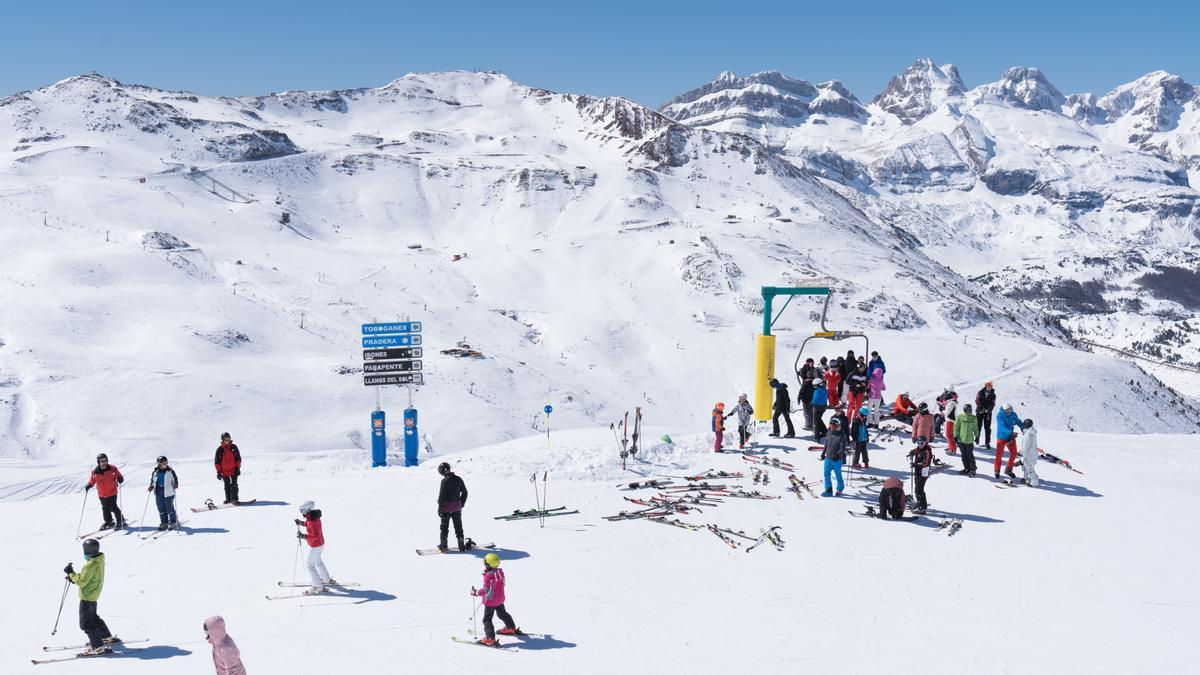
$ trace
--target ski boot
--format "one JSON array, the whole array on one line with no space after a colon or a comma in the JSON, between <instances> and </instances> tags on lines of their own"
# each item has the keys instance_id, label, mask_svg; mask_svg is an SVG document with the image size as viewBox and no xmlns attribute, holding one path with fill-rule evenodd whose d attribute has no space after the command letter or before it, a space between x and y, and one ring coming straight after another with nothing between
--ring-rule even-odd
<instances>
[{"instance_id":1,"label":"ski boot","mask_svg":"<svg viewBox=\"0 0 1200 675\"><path fill-rule=\"evenodd\" d=\"M442 542L436 547L440 554L441 553L445 553L448 551L448 547L445 542Z\"/></svg>"},{"instance_id":2,"label":"ski boot","mask_svg":"<svg viewBox=\"0 0 1200 675\"><path fill-rule=\"evenodd\" d=\"M515 627L511 628L507 627L504 627L497 630L497 634L502 635L517 636L525 634L519 629Z\"/></svg>"},{"instance_id":3,"label":"ski boot","mask_svg":"<svg viewBox=\"0 0 1200 675\"><path fill-rule=\"evenodd\" d=\"M499 647L499 642L493 637L486 637L478 641L481 645L492 647Z\"/></svg>"},{"instance_id":4,"label":"ski boot","mask_svg":"<svg viewBox=\"0 0 1200 675\"><path fill-rule=\"evenodd\" d=\"M457 541L457 549L459 552L463 552L467 551L469 547L467 545L464 539L460 538Z\"/></svg>"},{"instance_id":5,"label":"ski boot","mask_svg":"<svg viewBox=\"0 0 1200 675\"><path fill-rule=\"evenodd\" d=\"M102 643L106 645L117 644L122 643L122 638L115 636L110 636L102 639Z\"/></svg>"},{"instance_id":6,"label":"ski boot","mask_svg":"<svg viewBox=\"0 0 1200 675\"><path fill-rule=\"evenodd\" d=\"M103 645L95 648L90 647L81 652L79 656L96 656L113 653L113 650L107 646Z\"/></svg>"},{"instance_id":7,"label":"ski boot","mask_svg":"<svg viewBox=\"0 0 1200 675\"><path fill-rule=\"evenodd\" d=\"M100 531L108 530L114 528L114 523L110 522L107 522L102 524L99 528Z\"/></svg>"},{"instance_id":8,"label":"ski boot","mask_svg":"<svg viewBox=\"0 0 1200 675\"><path fill-rule=\"evenodd\" d=\"M166 523L160 523L160 524L157 528L158 531L164 531L168 529L168 524Z\"/></svg>"},{"instance_id":9,"label":"ski boot","mask_svg":"<svg viewBox=\"0 0 1200 675\"><path fill-rule=\"evenodd\" d=\"M841 497L843 493L843 492L839 490L834 493L834 496L839 497Z\"/></svg>"},{"instance_id":10,"label":"ski boot","mask_svg":"<svg viewBox=\"0 0 1200 675\"><path fill-rule=\"evenodd\" d=\"M1005 474L1007 476L1011 479L1016 480L1017 478L1013 469L1009 468L1010 469L1006 469Z\"/></svg>"},{"instance_id":11,"label":"ski boot","mask_svg":"<svg viewBox=\"0 0 1200 675\"><path fill-rule=\"evenodd\" d=\"M328 589L322 587L312 586L304 591L302 595L317 595L327 593Z\"/></svg>"}]
</instances>

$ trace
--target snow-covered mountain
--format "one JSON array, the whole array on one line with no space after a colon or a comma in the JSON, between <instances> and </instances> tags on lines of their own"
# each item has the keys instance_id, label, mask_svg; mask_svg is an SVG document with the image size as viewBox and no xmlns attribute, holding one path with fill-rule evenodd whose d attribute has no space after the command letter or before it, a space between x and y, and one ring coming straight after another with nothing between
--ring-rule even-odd
<instances>
[{"instance_id":1,"label":"snow-covered mountain","mask_svg":"<svg viewBox=\"0 0 1200 675\"><path fill-rule=\"evenodd\" d=\"M1191 289L1200 286L1195 264L1200 255L1200 199L1197 157L1200 146L1200 97L1197 88L1168 73L1154 72L1099 98L1092 94L1063 95L1038 68L1012 67L997 81L968 90L955 67L922 59L892 79L887 88L855 115L817 115L780 124L780 109L752 109L737 103L761 78L724 73L710 84L664 104L661 111L685 123L758 138L799 166L814 172L877 223L902 229L932 258L1013 298L1032 303L1056 317L1076 337L1154 358L1200 367L1199 306ZM1200 392L1200 377L1180 382L1194 393ZM773 72L769 79L805 84ZM718 107L728 101L727 114Z\"/></svg>"},{"instance_id":2,"label":"snow-covered mountain","mask_svg":"<svg viewBox=\"0 0 1200 675\"><path fill-rule=\"evenodd\" d=\"M1130 364L1073 350L1055 321L964 276L914 246L931 231L922 214L811 172L814 162L741 135L684 124L624 99L575 96L526 87L497 74L457 72L406 76L379 88L221 99L133 86L92 74L0 100L0 445L6 454L86 457L103 447L166 454L205 454L220 431L232 430L244 448L317 449L361 444L374 395L360 383L358 324L407 317L424 321L426 387L416 397L427 442L439 451L523 436L542 426L541 406L554 403L556 429L605 425L640 404L650 423L704 425L713 401L750 389L753 335L762 324L760 286L832 277L831 327L866 329L895 370L891 386L922 393L952 381L970 388L989 376L1006 375L1002 392L1052 428L1107 430L1194 430L1200 417L1194 406ZM810 121L786 130L802 131L819 118L868 129L881 115L835 117L834 97L864 108L835 83L807 89L775 75L747 85L793 103ZM786 375L803 335L814 329L818 304L800 302L779 319L780 371ZM1168 164L1128 151L1142 178L1127 189L1137 196ZM1072 368L1097 372L1098 390L1080 400ZM924 134L910 137L909 145L955 156L965 136L934 150ZM485 358L465 359L441 352L465 341ZM901 177L932 157L915 151L908 165L884 169ZM407 396L390 389L383 404L395 413ZM1023 370L1046 356L1071 367ZM897 132L947 117L942 109L915 125L891 124ZM1188 189L1163 183L1156 188L1186 197ZM821 354L860 346L824 343ZM978 103L976 109L1008 114L1001 105ZM883 185L865 170L861 184ZM947 184L963 180L947 167Z\"/></svg>"}]
</instances>

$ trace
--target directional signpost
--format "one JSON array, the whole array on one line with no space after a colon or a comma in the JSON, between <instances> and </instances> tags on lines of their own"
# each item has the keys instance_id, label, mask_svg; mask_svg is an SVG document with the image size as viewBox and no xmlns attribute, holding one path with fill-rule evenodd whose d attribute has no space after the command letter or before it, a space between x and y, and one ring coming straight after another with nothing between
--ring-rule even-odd
<instances>
[{"instance_id":1,"label":"directional signpost","mask_svg":"<svg viewBox=\"0 0 1200 675\"><path fill-rule=\"evenodd\" d=\"M405 467L417 465L418 444L417 411L412 404L412 387L423 385L422 323L418 321L400 321L402 322L361 324L364 386L408 385L409 389L409 406L404 412ZM386 466L386 437L383 413L379 398L379 389L377 393L377 409L372 415L372 442L373 466Z\"/></svg>"}]
</instances>

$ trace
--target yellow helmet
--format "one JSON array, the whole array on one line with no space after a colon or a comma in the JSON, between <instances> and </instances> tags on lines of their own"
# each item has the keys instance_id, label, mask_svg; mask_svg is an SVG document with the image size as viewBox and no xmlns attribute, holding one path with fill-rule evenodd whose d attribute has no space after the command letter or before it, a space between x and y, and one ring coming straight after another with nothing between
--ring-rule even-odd
<instances>
[{"instance_id":1,"label":"yellow helmet","mask_svg":"<svg viewBox=\"0 0 1200 675\"><path fill-rule=\"evenodd\" d=\"M498 568L500 565L500 557L495 553L489 553L485 555L484 560L487 565L492 568Z\"/></svg>"}]
</instances>

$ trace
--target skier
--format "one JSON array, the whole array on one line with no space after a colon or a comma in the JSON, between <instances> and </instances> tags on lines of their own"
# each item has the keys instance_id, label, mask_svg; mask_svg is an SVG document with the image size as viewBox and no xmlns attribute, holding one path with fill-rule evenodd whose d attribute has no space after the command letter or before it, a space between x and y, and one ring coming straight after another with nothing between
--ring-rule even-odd
<instances>
[{"instance_id":1,"label":"skier","mask_svg":"<svg viewBox=\"0 0 1200 675\"><path fill-rule=\"evenodd\" d=\"M1021 450L1023 473L1023 482L1032 487L1039 487L1039 478L1036 472L1036 466L1039 456L1037 433L1032 420L1027 418L1023 422L1023 431L1021 437Z\"/></svg>"},{"instance_id":2,"label":"skier","mask_svg":"<svg viewBox=\"0 0 1200 675\"><path fill-rule=\"evenodd\" d=\"M927 403L923 402L919 404L917 412L912 421L912 439L915 441L922 436L928 439L933 437L934 422L932 414L929 411Z\"/></svg>"},{"instance_id":3,"label":"skier","mask_svg":"<svg viewBox=\"0 0 1200 675\"><path fill-rule=\"evenodd\" d=\"M958 447L962 454L963 468L958 473L974 478L976 471L976 463L974 455L974 444L978 434L978 418L972 414L972 407L970 403L962 405L962 412L955 418L953 431Z\"/></svg>"},{"instance_id":4,"label":"skier","mask_svg":"<svg viewBox=\"0 0 1200 675\"><path fill-rule=\"evenodd\" d=\"M813 382L816 380L810 379L802 379L798 397L802 407L803 415L803 430L809 431L813 429L813 415L812 402L814 389Z\"/></svg>"},{"instance_id":5,"label":"skier","mask_svg":"<svg viewBox=\"0 0 1200 675\"><path fill-rule=\"evenodd\" d=\"M240 658L240 651L231 637L227 634L224 619L218 615L207 618L204 622L205 639L212 645L212 654L216 675L246 675L247 672Z\"/></svg>"},{"instance_id":6,"label":"skier","mask_svg":"<svg viewBox=\"0 0 1200 675\"><path fill-rule=\"evenodd\" d=\"M93 469L85 486L85 492L96 486L102 510L104 521L99 529L104 530L115 528L120 529L126 525L123 515L118 505L118 497L119 485L123 484L124 478L116 466L109 464L108 456L104 453L97 454L97 466Z\"/></svg>"},{"instance_id":7,"label":"skier","mask_svg":"<svg viewBox=\"0 0 1200 675\"><path fill-rule=\"evenodd\" d=\"M824 378L825 374L829 370L830 366L828 357L822 356L819 360L816 366L816 377Z\"/></svg>"},{"instance_id":8,"label":"skier","mask_svg":"<svg viewBox=\"0 0 1200 675\"><path fill-rule=\"evenodd\" d=\"M217 478L223 482L225 497L223 504L236 504L238 500L238 477L240 476L241 456L237 445L232 442L231 435L225 431L221 436L221 441L215 452L214 462L217 474Z\"/></svg>"},{"instance_id":9,"label":"skier","mask_svg":"<svg viewBox=\"0 0 1200 675\"><path fill-rule=\"evenodd\" d=\"M786 384L772 378L769 383L771 387L776 390L776 394L773 409L773 431L769 436L776 437L780 437L779 416L783 417L787 426L787 434L783 437L788 438L794 438L795 434L793 424L790 418L791 406L790 396Z\"/></svg>"},{"instance_id":10,"label":"skier","mask_svg":"<svg viewBox=\"0 0 1200 675\"><path fill-rule=\"evenodd\" d=\"M80 602L79 607L79 627L88 635L89 647L81 654L88 656L111 653L111 648L107 645L116 641L105 623L98 615L98 600L103 589L105 561L104 555L100 551L100 545L97 539L88 539L81 543L85 560L83 568L77 573L73 567L73 563L68 563L64 570L68 580L78 586Z\"/></svg>"},{"instance_id":11,"label":"skier","mask_svg":"<svg viewBox=\"0 0 1200 675\"><path fill-rule=\"evenodd\" d=\"M875 428L879 428L881 410L883 405L883 392L887 389L884 380L884 368L876 368L870 372L868 377L867 392L867 398L870 410L870 416L868 422L869 426Z\"/></svg>"},{"instance_id":12,"label":"skier","mask_svg":"<svg viewBox=\"0 0 1200 675\"><path fill-rule=\"evenodd\" d=\"M886 374L886 367L884 361L877 351L872 351L870 361L868 361L868 372L869 376L874 373L875 370L879 370Z\"/></svg>"},{"instance_id":13,"label":"skier","mask_svg":"<svg viewBox=\"0 0 1200 675\"><path fill-rule=\"evenodd\" d=\"M917 447L908 453L913 471L914 481L914 491L917 501L917 506L913 510L913 514L924 515L928 507L925 489L925 484L928 479L933 456L933 449L929 446L927 437L920 435L917 439Z\"/></svg>"},{"instance_id":14,"label":"skier","mask_svg":"<svg viewBox=\"0 0 1200 675\"><path fill-rule=\"evenodd\" d=\"M847 449L847 438L841 427L841 420L835 416L830 422L830 428L824 440L824 449L821 455L823 461L824 489L823 496L834 496L833 488L831 482L831 472L836 474L837 487L836 496L841 496L844 489L842 470Z\"/></svg>"},{"instance_id":15,"label":"skier","mask_svg":"<svg viewBox=\"0 0 1200 675\"><path fill-rule=\"evenodd\" d=\"M908 392L902 392L897 398L893 407L893 418L902 423L911 424L918 411L917 405L910 399Z\"/></svg>"},{"instance_id":16,"label":"skier","mask_svg":"<svg viewBox=\"0 0 1200 675\"><path fill-rule=\"evenodd\" d=\"M727 417L724 413L725 405L723 402L717 402L712 412L712 430L715 435L714 453L722 453L722 446L724 427L724 421Z\"/></svg>"},{"instance_id":17,"label":"skier","mask_svg":"<svg viewBox=\"0 0 1200 675\"><path fill-rule=\"evenodd\" d=\"M483 619L485 638L479 642L487 646L499 646L496 637L497 632L502 635L523 635L504 606L505 599L505 574L500 568L500 557L495 553L488 553L484 558L484 567L482 589L471 588L471 595L481 597L485 608ZM496 632L493 623L493 615L498 615L505 627Z\"/></svg>"},{"instance_id":18,"label":"skier","mask_svg":"<svg viewBox=\"0 0 1200 675\"><path fill-rule=\"evenodd\" d=\"M902 481L894 476L890 476L884 481L878 502L879 510L877 517L885 519L889 516L893 519L899 519L903 517L906 501Z\"/></svg>"},{"instance_id":19,"label":"skier","mask_svg":"<svg viewBox=\"0 0 1200 675\"><path fill-rule=\"evenodd\" d=\"M979 425L980 433L977 433L975 441L977 445L982 432L984 439L984 447L990 449L992 422L991 422L996 400L996 395L991 381L987 381L984 386L977 394L975 404L976 414L979 419Z\"/></svg>"},{"instance_id":20,"label":"skier","mask_svg":"<svg viewBox=\"0 0 1200 675\"><path fill-rule=\"evenodd\" d=\"M850 438L854 443L853 468L869 469L869 458L867 449L869 434L868 415L871 411L865 406L858 410L850 427ZM862 464L858 463L861 455Z\"/></svg>"},{"instance_id":21,"label":"skier","mask_svg":"<svg viewBox=\"0 0 1200 675\"><path fill-rule=\"evenodd\" d=\"M744 449L750 437L749 427L752 421L752 416L754 412L753 407L749 404L747 394L743 393L738 396L738 403L734 410L738 417L738 427L739 449Z\"/></svg>"},{"instance_id":22,"label":"skier","mask_svg":"<svg viewBox=\"0 0 1200 675\"><path fill-rule=\"evenodd\" d=\"M801 368L798 375L801 381L813 379L816 375L816 369L814 363L814 359L810 358L807 358Z\"/></svg>"},{"instance_id":23,"label":"skier","mask_svg":"<svg viewBox=\"0 0 1200 675\"><path fill-rule=\"evenodd\" d=\"M942 395L938 397L938 401L944 421L944 434L947 440L948 446L946 451L950 454L955 454L957 450L954 428L957 415L958 395L954 390L953 385L947 385Z\"/></svg>"},{"instance_id":24,"label":"skier","mask_svg":"<svg viewBox=\"0 0 1200 675\"><path fill-rule=\"evenodd\" d=\"M450 521L453 522L459 552L467 550L467 546L464 538L461 515L467 499L468 493L464 481L452 472L449 462L442 462L438 467L438 473L443 477L440 486L438 498L438 513L440 520L440 536L438 550L444 553L448 550L447 541Z\"/></svg>"},{"instance_id":25,"label":"skier","mask_svg":"<svg viewBox=\"0 0 1200 675\"><path fill-rule=\"evenodd\" d=\"M840 400L839 391L841 383L840 374L836 368L831 368L826 371L823 379L825 380L828 399L828 406L832 408L837 408L840 404Z\"/></svg>"},{"instance_id":26,"label":"skier","mask_svg":"<svg viewBox=\"0 0 1200 675\"><path fill-rule=\"evenodd\" d=\"M179 485L176 472L170 467L166 456L158 456L157 464L152 473L150 484L147 491L154 491L156 505L160 518L160 524L157 530L178 529L178 520L175 508L175 495Z\"/></svg>"},{"instance_id":27,"label":"skier","mask_svg":"<svg viewBox=\"0 0 1200 675\"><path fill-rule=\"evenodd\" d=\"M1023 429L1023 423L1011 404L1005 404L1002 410L996 417L997 428L996 432L997 444L994 465L994 477L999 480L1001 462L1005 447L1009 448L1010 454L1006 467L1005 474L1010 478L1015 479L1014 467L1017 454L1017 447L1015 438L1017 429Z\"/></svg>"},{"instance_id":28,"label":"skier","mask_svg":"<svg viewBox=\"0 0 1200 675\"><path fill-rule=\"evenodd\" d=\"M857 360L853 350L848 350L847 355L843 358L839 364L839 369L844 393L848 393L849 387L849 378L857 370Z\"/></svg>"},{"instance_id":29,"label":"skier","mask_svg":"<svg viewBox=\"0 0 1200 675\"><path fill-rule=\"evenodd\" d=\"M297 538L306 541L310 548L306 565L312 584L311 588L305 591L306 595L317 594L325 591L325 586L335 583L323 562L322 556L325 542L323 534L322 513L319 509L315 509L314 501L309 500L302 503L298 508L304 520L296 519L295 525L306 528L303 532L297 532Z\"/></svg>"},{"instance_id":30,"label":"skier","mask_svg":"<svg viewBox=\"0 0 1200 675\"><path fill-rule=\"evenodd\" d=\"M814 379L810 382L813 386L812 412L814 433L813 438L814 442L820 442L825 437L827 430L823 417L828 407L828 391L823 380L819 379Z\"/></svg>"},{"instance_id":31,"label":"skier","mask_svg":"<svg viewBox=\"0 0 1200 675\"><path fill-rule=\"evenodd\" d=\"M850 376L847 384L849 393L847 400L846 411L852 411L859 409L865 400L867 391L868 381L865 365L859 365Z\"/></svg>"}]
</instances>

